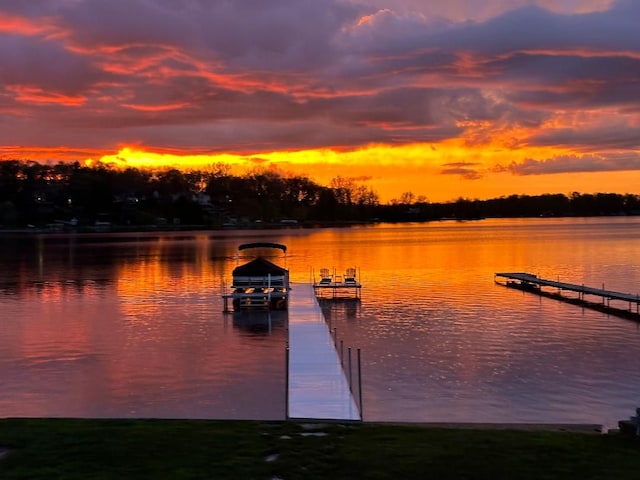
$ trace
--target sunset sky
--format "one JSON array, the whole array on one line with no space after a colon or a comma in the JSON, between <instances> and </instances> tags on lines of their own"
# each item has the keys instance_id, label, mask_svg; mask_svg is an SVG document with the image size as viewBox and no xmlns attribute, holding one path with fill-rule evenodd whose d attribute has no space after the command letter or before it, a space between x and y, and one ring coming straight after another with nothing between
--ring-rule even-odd
<instances>
[{"instance_id":1,"label":"sunset sky","mask_svg":"<svg viewBox=\"0 0 640 480\"><path fill-rule=\"evenodd\" d=\"M640 193L640 1L632 0L106 0L31 0L0 2L0 159L107 162L135 166L171 166L206 169L217 163L228 163L239 172L257 166L306 175L324 185L339 174L377 191L383 203L408 191L432 201L523 194L590 192Z\"/></svg>"}]
</instances>

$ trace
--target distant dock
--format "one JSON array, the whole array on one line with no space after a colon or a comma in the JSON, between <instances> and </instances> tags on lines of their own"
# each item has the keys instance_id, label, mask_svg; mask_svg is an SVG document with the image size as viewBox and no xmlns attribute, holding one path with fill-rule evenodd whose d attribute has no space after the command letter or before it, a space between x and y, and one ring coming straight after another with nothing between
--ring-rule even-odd
<instances>
[{"instance_id":1,"label":"distant dock","mask_svg":"<svg viewBox=\"0 0 640 480\"><path fill-rule=\"evenodd\" d=\"M629 318L640 321L640 295L607 290L603 287L597 288L582 285L544 279L530 273L517 272L513 273L494 273L494 280L497 284L525 291L607 313L625 318ZM563 295L564 291L577 293L577 297ZM599 299L594 302L591 298ZM620 306L625 304L627 308ZM612 305L612 301L617 302Z\"/></svg>"}]
</instances>

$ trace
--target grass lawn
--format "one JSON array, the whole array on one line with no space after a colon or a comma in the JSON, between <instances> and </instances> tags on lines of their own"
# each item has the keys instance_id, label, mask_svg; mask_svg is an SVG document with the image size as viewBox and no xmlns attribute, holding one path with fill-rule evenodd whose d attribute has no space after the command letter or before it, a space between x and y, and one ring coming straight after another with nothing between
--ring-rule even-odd
<instances>
[{"instance_id":1,"label":"grass lawn","mask_svg":"<svg viewBox=\"0 0 640 480\"><path fill-rule=\"evenodd\" d=\"M406 426L363 424L301 424L292 422L148 420L0 419L0 451L6 450L0 461L0 480L25 479L218 479L222 478L245 479L507 479L640 479L640 441L620 435L603 435L559 432L441 429Z\"/></svg>"}]
</instances>

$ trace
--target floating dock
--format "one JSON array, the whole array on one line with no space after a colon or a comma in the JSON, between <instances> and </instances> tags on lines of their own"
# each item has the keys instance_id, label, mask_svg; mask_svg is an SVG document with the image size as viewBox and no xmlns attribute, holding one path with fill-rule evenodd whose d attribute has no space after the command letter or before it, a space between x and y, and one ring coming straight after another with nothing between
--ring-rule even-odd
<instances>
[{"instance_id":1,"label":"floating dock","mask_svg":"<svg viewBox=\"0 0 640 480\"><path fill-rule=\"evenodd\" d=\"M352 298L359 299L360 297L362 286L357 277L357 273L355 268L347 268L344 275L337 274L335 268L332 275L327 268L320 269L320 277L319 281L314 281L313 288L315 295L319 298Z\"/></svg>"},{"instance_id":2,"label":"floating dock","mask_svg":"<svg viewBox=\"0 0 640 480\"><path fill-rule=\"evenodd\" d=\"M494 281L498 284L552 298L619 316L640 320L640 295L607 290L603 287L597 288L582 285L544 279L530 273L516 272L514 273L494 273ZM627 305L627 309L611 304L611 301L622 302ZM563 295L563 292L574 292L578 294L577 298ZM586 296L599 298L599 301L586 300ZM554 290L544 290L544 286Z\"/></svg>"},{"instance_id":3,"label":"floating dock","mask_svg":"<svg viewBox=\"0 0 640 480\"><path fill-rule=\"evenodd\" d=\"M289 333L287 363L287 418L294 419L361 421L361 415L344 371L341 359L335 347L334 342L317 301L312 284L296 284L292 289L289 300Z\"/></svg>"}]
</instances>

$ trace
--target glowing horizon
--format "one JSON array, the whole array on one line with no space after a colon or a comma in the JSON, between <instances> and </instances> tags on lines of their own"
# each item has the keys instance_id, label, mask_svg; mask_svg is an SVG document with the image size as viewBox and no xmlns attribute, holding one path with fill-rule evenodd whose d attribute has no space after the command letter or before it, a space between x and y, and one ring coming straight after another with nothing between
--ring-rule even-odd
<instances>
[{"instance_id":1,"label":"glowing horizon","mask_svg":"<svg viewBox=\"0 0 640 480\"><path fill-rule=\"evenodd\" d=\"M270 152L251 155L229 154L184 154L152 151L131 147L124 147L118 153L101 156L96 162L122 167L147 168L175 168L181 170L207 170L220 164L227 166L235 174L243 174L256 167L277 169L280 173L305 176L322 185L329 185L334 177L348 178L375 191L383 203L399 198L405 192L412 192L415 197L422 196L431 201L449 201L460 197L484 199L516 194L568 193L579 190L581 194L610 191L602 188L602 172L591 186L586 172L549 175L543 185L529 184L526 173L514 175L512 171L518 160L533 156L563 156L578 162L586 156L556 149L530 149L518 151L496 148L488 151L485 146L475 148L465 147L455 140L437 146L417 144L400 146L376 145L350 151L338 151L330 149L283 152ZM493 188L456 190L461 176L473 180L484 176L494 177ZM617 189L615 193L632 193L640 175L630 177L628 172L607 172L619 187L628 187L625 191ZM562 190L560 184L568 182L567 175L581 185L581 189ZM406 180L395 182L393 171L399 169ZM499 182L499 179L509 175L509 182ZM85 163L94 164L97 160L87 159ZM557 175L559 182L552 181Z\"/></svg>"}]
</instances>

